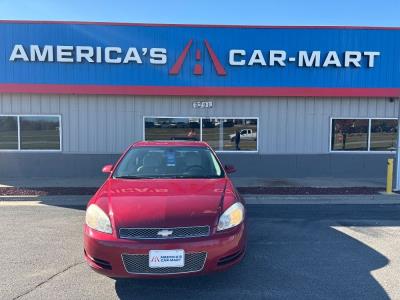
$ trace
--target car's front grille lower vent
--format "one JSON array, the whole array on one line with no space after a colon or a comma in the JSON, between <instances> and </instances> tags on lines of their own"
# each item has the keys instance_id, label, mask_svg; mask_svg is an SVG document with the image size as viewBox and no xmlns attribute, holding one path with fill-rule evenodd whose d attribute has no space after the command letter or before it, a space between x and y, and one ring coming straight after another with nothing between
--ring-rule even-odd
<instances>
[{"instance_id":1,"label":"car's front grille lower vent","mask_svg":"<svg viewBox=\"0 0 400 300\"><path fill-rule=\"evenodd\" d=\"M150 268L149 265L149 255L145 254L122 254L122 258L125 268L128 273L137 274L171 274L188 273L201 271L203 269L207 255L207 252L200 252L196 253L185 253L185 262L183 267L172 267Z\"/></svg>"},{"instance_id":2,"label":"car's front grille lower vent","mask_svg":"<svg viewBox=\"0 0 400 300\"><path fill-rule=\"evenodd\" d=\"M165 228L119 228L119 237L122 239L138 240L149 239L167 239L188 238L192 238L209 236L210 232L210 226L196 226L192 227L187 227Z\"/></svg>"},{"instance_id":3,"label":"car's front grille lower vent","mask_svg":"<svg viewBox=\"0 0 400 300\"><path fill-rule=\"evenodd\" d=\"M244 250L236 252L234 254L224 257L220 258L218 261L218 266L222 266L233 262L235 261L243 254Z\"/></svg>"}]
</instances>

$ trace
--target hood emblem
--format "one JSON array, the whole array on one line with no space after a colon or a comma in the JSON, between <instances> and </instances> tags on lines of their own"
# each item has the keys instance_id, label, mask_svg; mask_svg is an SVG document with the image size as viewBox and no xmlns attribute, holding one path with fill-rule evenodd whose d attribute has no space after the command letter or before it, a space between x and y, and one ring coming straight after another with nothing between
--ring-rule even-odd
<instances>
[{"instance_id":1,"label":"hood emblem","mask_svg":"<svg viewBox=\"0 0 400 300\"><path fill-rule=\"evenodd\" d=\"M156 234L163 237L167 237L173 234L173 231L172 230L168 230L164 229L165 230L161 230Z\"/></svg>"}]
</instances>

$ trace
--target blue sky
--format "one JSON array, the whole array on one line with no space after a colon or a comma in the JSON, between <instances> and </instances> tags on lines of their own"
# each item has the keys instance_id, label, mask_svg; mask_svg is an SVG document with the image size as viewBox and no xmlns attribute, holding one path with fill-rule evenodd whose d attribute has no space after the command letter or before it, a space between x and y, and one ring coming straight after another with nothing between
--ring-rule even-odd
<instances>
[{"instance_id":1,"label":"blue sky","mask_svg":"<svg viewBox=\"0 0 400 300\"><path fill-rule=\"evenodd\" d=\"M274 25L349 25L382 26L400 26L400 0L330 0L248 0L244 1L230 0L150 0L144 1L130 0L69 0L65 1L49 0L0 0L0 19L31 20L64 20L97 21L155 23L223 24Z\"/></svg>"}]
</instances>

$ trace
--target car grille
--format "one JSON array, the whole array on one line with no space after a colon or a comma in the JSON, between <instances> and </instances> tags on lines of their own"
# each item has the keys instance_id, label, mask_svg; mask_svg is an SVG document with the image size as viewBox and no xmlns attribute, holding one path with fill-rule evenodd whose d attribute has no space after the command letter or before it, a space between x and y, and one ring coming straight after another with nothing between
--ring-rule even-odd
<instances>
[{"instance_id":1,"label":"car grille","mask_svg":"<svg viewBox=\"0 0 400 300\"><path fill-rule=\"evenodd\" d=\"M183 267L173 267L151 268L149 266L149 255L145 254L122 254L122 258L125 268L128 273L139 274L171 274L188 273L201 271L203 269L207 255L207 252L200 252L196 253L185 253L185 263Z\"/></svg>"},{"instance_id":2,"label":"car grille","mask_svg":"<svg viewBox=\"0 0 400 300\"><path fill-rule=\"evenodd\" d=\"M210 226L196 226L194 227L188 227L166 228L120 228L119 233L119 237L122 239L140 240L141 239L166 239L187 238L204 237L210 234ZM163 232L172 231L171 235L163 236L158 233Z\"/></svg>"}]
</instances>

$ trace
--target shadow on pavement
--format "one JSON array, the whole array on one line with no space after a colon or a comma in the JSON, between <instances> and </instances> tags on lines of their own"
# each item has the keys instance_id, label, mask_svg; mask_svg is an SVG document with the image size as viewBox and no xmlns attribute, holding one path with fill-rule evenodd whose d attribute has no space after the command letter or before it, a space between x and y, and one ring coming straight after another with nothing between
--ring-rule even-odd
<instances>
[{"instance_id":1,"label":"shadow on pavement","mask_svg":"<svg viewBox=\"0 0 400 300\"><path fill-rule=\"evenodd\" d=\"M379 226L381 221L390 226L400 226L400 221L392 221L399 219L400 211L399 205L257 205L248 205L249 237L248 251L242 263L228 271L205 276L174 279L140 280L116 280L115 285L116 293L122 299L221 299L228 298L241 299L245 298L252 299L277 298L295 299L352 299L356 298L371 299L389 299L387 293L371 275L371 271L381 268L388 264L388 259L368 246L332 228L334 226Z\"/></svg>"}]
</instances>

